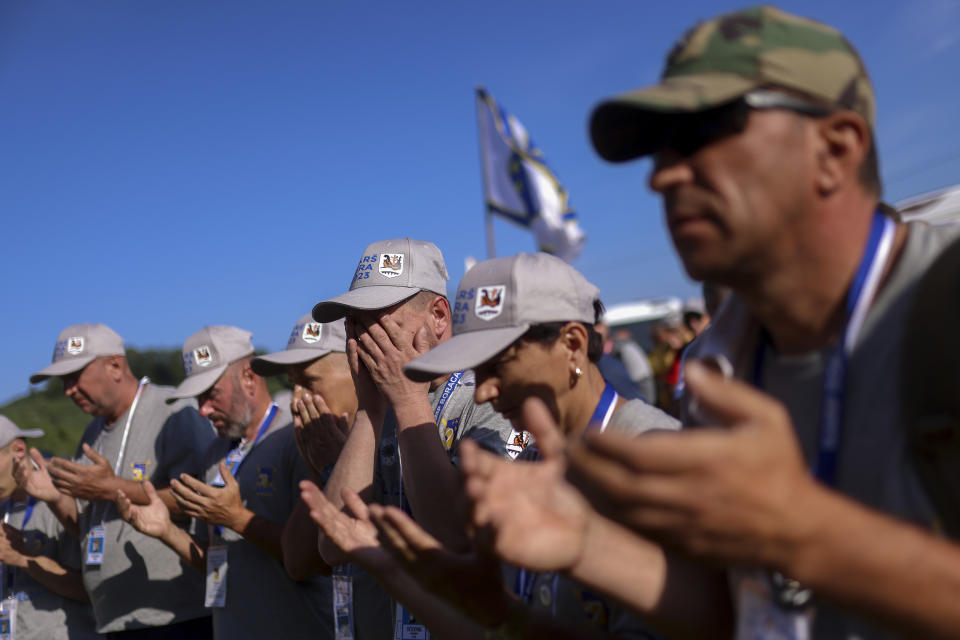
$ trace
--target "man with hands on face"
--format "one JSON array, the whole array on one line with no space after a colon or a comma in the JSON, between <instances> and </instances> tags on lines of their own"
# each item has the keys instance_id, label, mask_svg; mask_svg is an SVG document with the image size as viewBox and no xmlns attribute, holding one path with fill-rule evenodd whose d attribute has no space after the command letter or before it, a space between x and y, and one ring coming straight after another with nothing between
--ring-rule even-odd
<instances>
[{"instance_id":1,"label":"man with hands on face","mask_svg":"<svg viewBox=\"0 0 960 640\"><path fill-rule=\"evenodd\" d=\"M202 454L214 436L190 401L167 402L171 389L136 379L128 367L122 338L104 324L74 324L61 332L55 346L52 364L30 377L32 384L56 375L62 379L65 394L93 419L84 432L74 462L57 457L46 463L35 448L14 466L18 482L28 494L47 503L69 532L76 533L80 546L84 586L91 599L98 632L117 637L137 633L152 633L160 637L209 637L210 625L208 614L202 606L202 582L170 549L125 524L112 502L119 488L140 505L149 501L141 481L152 479L160 489L160 499L175 507L167 483L181 473L200 475Z\"/></svg>"},{"instance_id":2,"label":"man with hands on face","mask_svg":"<svg viewBox=\"0 0 960 640\"><path fill-rule=\"evenodd\" d=\"M299 319L292 330L285 350L253 358L251 365L254 372L263 377L285 373L294 387L290 406L293 419L293 431L298 448L313 482L324 485L345 442L357 408L356 392L345 352L346 340L343 319L326 324L315 322L308 313ZM316 543L318 530L303 502L298 500L293 515L288 519L283 531L282 546L284 566L295 581L305 579L319 572L329 573L330 569L320 556Z\"/></svg>"},{"instance_id":3,"label":"man with hands on face","mask_svg":"<svg viewBox=\"0 0 960 640\"><path fill-rule=\"evenodd\" d=\"M478 405L473 401L474 377L472 371L450 372L426 382L414 382L405 376L401 367L452 335L452 311L446 297L447 270L441 252L433 243L404 238L373 242L361 255L348 292L314 306L313 318L324 323L346 316L347 353L356 386L359 405L353 427L323 494L338 508L343 508L342 490L348 487L366 500L408 508L419 524L452 549L465 550L467 541L455 508L461 485L456 463L459 441L470 438L498 455L509 456L507 445L515 435L510 424L487 404ZM356 586L360 609L354 618L357 622L380 621L376 636L408 628L409 614L398 607L392 613L377 596L359 596L366 576ZM340 564L343 559L327 541L320 549L330 564ZM421 626L409 623L411 633L424 633ZM394 613L398 619L396 628L391 622Z\"/></svg>"},{"instance_id":4,"label":"man with hands on face","mask_svg":"<svg viewBox=\"0 0 960 640\"><path fill-rule=\"evenodd\" d=\"M214 637L327 637L331 630L329 581L320 576L295 583L282 566L281 533L299 498L299 482L308 476L298 450L288 412L272 402L264 379L252 371L251 360L254 351L249 332L230 326L208 326L189 337L182 348L186 378L176 390L174 397L197 397L201 414L212 422L218 436L205 453L205 483L186 475L170 482L174 497L184 513L193 517L198 525L193 536L171 524L168 512L149 486L152 498L147 506L133 505L121 491L116 498L123 516L138 529L161 540L206 576L205 605L213 609Z\"/></svg>"},{"instance_id":5,"label":"man with hands on face","mask_svg":"<svg viewBox=\"0 0 960 640\"><path fill-rule=\"evenodd\" d=\"M0 619L9 620L11 637L20 640L66 640L70 638L89 639L101 637L95 632L95 623L80 571L79 545L76 539L67 533L45 503L29 496L16 484L13 467L15 460L23 460L28 453L24 438L43 436L42 430L21 430L5 416L0 416L0 507L3 511L3 523L0 529L0 561L3 573L2 592L0 596Z\"/></svg>"}]
</instances>

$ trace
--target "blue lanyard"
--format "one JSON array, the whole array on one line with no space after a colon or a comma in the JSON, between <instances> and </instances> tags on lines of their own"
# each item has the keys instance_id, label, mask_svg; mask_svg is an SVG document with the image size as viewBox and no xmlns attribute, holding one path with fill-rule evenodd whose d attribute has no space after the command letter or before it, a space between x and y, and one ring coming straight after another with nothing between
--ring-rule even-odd
<instances>
[{"instance_id":1,"label":"blue lanyard","mask_svg":"<svg viewBox=\"0 0 960 640\"><path fill-rule=\"evenodd\" d=\"M272 403L264 417L254 439L249 448L244 452L241 451L241 445L236 446L229 451L224 459L230 472L235 478L247 455L265 434L269 428L279 409L277 403ZM223 486L225 482L218 470L217 476L211 484L215 486ZM222 534L222 528L219 524L212 527L218 537Z\"/></svg>"},{"instance_id":2,"label":"blue lanyard","mask_svg":"<svg viewBox=\"0 0 960 640\"><path fill-rule=\"evenodd\" d=\"M533 587L538 573L519 568L515 577L514 586L514 593L521 598L523 602L529 604L531 600Z\"/></svg>"},{"instance_id":3,"label":"blue lanyard","mask_svg":"<svg viewBox=\"0 0 960 640\"><path fill-rule=\"evenodd\" d=\"M252 450L253 448L265 434L279 410L278 404L273 403L268 410L248 451ZM230 457L242 448L238 445L229 451L226 457L227 464L231 473L235 477L246 457L246 453L230 462Z\"/></svg>"},{"instance_id":4,"label":"blue lanyard","mask_svg":"<svg viewBox=\"0 0 960 640\"><path fill-rule=\"evenodd\" d=\"M603 431L608 423L618 400L618 395L610 383L606 382L604 390L592 416L588 424L587 430L598 430Z\"/></svg>"},{"instance_id":5,"label":"blue lanyard","mask_svg":"<svg viewBox=\"0 0 960 640\"><path fill-rule=\"evenodd\" d=\"M37 502L37 499L31 496L27 501L22 522L18 528L22 531L25 529L33 513L34 508ZM5 515L9 516L11 507L15 506L12 500L8 500L5 507Z\"/></svg>"},{"instance_id":6,"label":"blue lanyard","mask_svg":"<svg viewBox=\"0 0 960 640\"><path fill-rule=\"evenodd\" d=\"M2 593L0 593L0 597L6 598L9 592L15 591L17 572L17 567L9 567L2 565L5 573L4 577ZM18 528L24 532L28 524L33 513L34 508L37 502L37 498L29 497L25 508L23 520ZM4 522L9 518L11 507L15 506L11 500L6 503Z\"/></svg>"},{"instance_id":7,"label":"blue lanyard","mask_svg":"<svg viewBox=\"0 0 960 640\"><path fill-rule=\"evenodd\" d=\"M892 220L876 210L867 244L851 285L846 301L844 326L837 344L828 350L824 369L817 451L813 466L813 473L820 481L829 486L835 486L837 460L843 425L846 376L849 353L879 283L880 276L891 248L895 225ZM755 357L753 374L754 386L762 390L762 370L764 355L768 341L765 333L761 332Z\"/></svg>"},{"instance_id":8,"label":"blue lanyard","mask_svg":"<svg viewBox=\"0 0 960 640\"><path fill-rule=\"evenodd\" d=\"M463 371L459 371L451 374L444 386L444 388L434 412L434 418L435 422L439 427L441 417L446 404L463 375Z\"/></svg>"},{"instance_id":9,"label":"blue lanyard","mask_svg":"<svg viewBox=\"0 0 960 640\"><path fill-rule=\"evenodd\" d=\"M619 396L610 383L606 382L605 387L603 391L587 427L587 430L604 430L610 419L616 406ZM533 587L538 574L519 567L514 583L514 593L527 603L531 601ZM532 447L532 452L536 459L539 459L539 451ZM554 581L553 590L553 600L556 600L556 581Z\"/></svg>"}]
</instances>

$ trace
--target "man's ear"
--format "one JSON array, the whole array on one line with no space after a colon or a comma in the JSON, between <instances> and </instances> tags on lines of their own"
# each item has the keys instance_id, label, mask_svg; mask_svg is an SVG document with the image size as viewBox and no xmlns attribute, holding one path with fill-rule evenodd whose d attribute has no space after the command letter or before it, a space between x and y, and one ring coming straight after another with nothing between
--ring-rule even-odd
<instances>
[{"instance_id":1,"label":"man's ear","mask_svg":"<svg viewBox=\"0 0 960 640\"><path fill-rule=\"evenodd\" d=\"M433 327L434 336L436 340L441 340L451 325L452 318L448 300L444 296L436 295L429 304L428 309Z\"/></svg>"},{"instance_id":2,"label":"man's ear","mask_svg":"<svg viewBox=\"0 0 960 640\"><path fill-rule=\"evenodd\" d=\"M253 396L255 393L259 376L252 370L249 359L244 361L244 362L239 376L243 390L249 396Z\"/></svg>"},{"instance_id":3,"label":"man's ear","mask_svg":"<svg viewBox=\"0 0 960 640\"><path fill-rule=\"evenodd\" d=\"M113 355L106 358L104 364L104 369L109 379L114 382L118 382L122 380L124 376L123 375L126 368L126 361L124 357L119 355Z\"/></svg>"},{"instance_id":4,"label":"man's ear","mask_svg":"<svg viewBox=\"0 0 960 640\"><path fill-rule=\"evenodd\" d=\"M853 111L839 110L817 121L816 132L817 139L816 186L820 195L830 195L846 184L857 182L860 168L874 141L869 127L864 119Z\"/></svg>"},{"instance_id":5,"label":"man's ear","mask_svg":"<svg viewBox=\"0 0 960 640\"><path fill-rule=\"evenodd\" d=\"M12 441L11 446L11 450L15 458L20 458L26 455L27 449L25 441L21 438L17 438Z\"/></svg>"}]
</instances>

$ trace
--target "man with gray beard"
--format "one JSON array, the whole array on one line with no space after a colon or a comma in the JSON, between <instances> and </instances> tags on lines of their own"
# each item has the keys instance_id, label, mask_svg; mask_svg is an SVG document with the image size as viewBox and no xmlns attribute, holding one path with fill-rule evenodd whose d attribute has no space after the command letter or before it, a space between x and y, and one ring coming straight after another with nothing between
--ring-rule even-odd
<instances>
[{"instance_id":1,"label":"man with gray beard","mask_svg":"<svg viewBox=\"0 0 960 640\"><path fill-rule=\"evenodd\" d=\"M299 498L299 482L309 476L296 445L289 412L272 401L264 379L250 368L254 350L249 332L230 326L208 326L189 337L182 347L186 377L172 397L197 397L200 413L211 421L219 437L204 454L206 484L186 475L171 482L172 493L183 512L197 519L193 536L171 524L167 510L148 485L151 502L145 507L134 505L120 492L117 501L122 515L139 530L160 539L206 576L205 606L213 608L214 637L331 637L330 582L320 576L298 582L289 578L282 564L281 534Z\"/></svg>"}]
</instances>

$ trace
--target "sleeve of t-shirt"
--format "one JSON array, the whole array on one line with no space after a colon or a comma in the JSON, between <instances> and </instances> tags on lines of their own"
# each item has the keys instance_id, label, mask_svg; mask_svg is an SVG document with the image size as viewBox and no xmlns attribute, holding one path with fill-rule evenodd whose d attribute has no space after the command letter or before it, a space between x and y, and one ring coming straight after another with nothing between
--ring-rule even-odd
<instances>
[{"instance_id":1,"label":"sleeve of t-shirt","mask_svg":"<svg viewBox=\"0 0 960 640\"><path fill-rule=\"evenodd\" d=\"M157 468L151 476L152 481L164 486L173 478L183 473L202 479L204 471L204 456L216 436L208 421L201 416L193 406L186 405L167 418L157 441Z\"/></svg>"},{"instance_id":2,"label":"sleeve of t-shirt","mask_svg":"<svg viewBox=\"0 0 960 640\"><path fill-rule=\"evenodd\" d=\"M54 553L48 554L45 549L44 552L58 562L62 566L68 569L79 570L81 566L80 544L77 538L67 533L60 522L45 504L38 502L35 506L34 515L29 523L30 530L35 527L52 543Z\"/></svg>"},{"instance_id":3,"label":"sleeve of t-shirt","mask_svg":"<svg viewBox=\"0 0 960 640\"><path fill-rule=\"evenodd\" d=\"M97 450L96 441L101 429L102 422L102 418L96 418L87 425L79 442L78 442L73 461L84 464L91 464L91 461L86 456L82 448L83 444L87 444Z\"/></svg>"}]
</instances>

